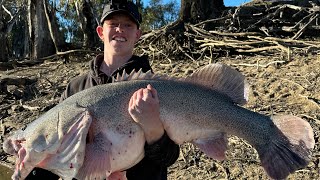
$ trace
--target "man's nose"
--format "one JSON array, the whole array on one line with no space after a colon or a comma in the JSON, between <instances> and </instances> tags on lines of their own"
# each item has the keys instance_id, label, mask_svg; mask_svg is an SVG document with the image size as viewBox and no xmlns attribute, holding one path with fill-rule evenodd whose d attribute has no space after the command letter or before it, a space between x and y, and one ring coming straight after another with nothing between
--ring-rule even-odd
<instances>
[{"instance_id":1,"label":"man's nose","mask_svg":"<svg viewBox=\"0 0 320 180\"><path fill-rule=\"evenodd\" d=\"M121 32L125 31L124 30L124 27L120 22L116 27L116 31Z\"/></svg>"}]
</instances>

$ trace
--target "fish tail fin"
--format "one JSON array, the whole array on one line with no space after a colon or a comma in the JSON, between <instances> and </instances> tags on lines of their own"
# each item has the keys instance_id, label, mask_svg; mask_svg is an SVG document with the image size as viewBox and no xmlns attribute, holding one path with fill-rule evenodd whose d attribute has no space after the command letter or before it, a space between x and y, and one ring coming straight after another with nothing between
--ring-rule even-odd
<instances>
[{"instance_id":1,"label":"fish tail fin","mask_svg":"<svg viewBox=\"0 0 320 180\"><path fill-rule=\"evenodd\" d=\"M302 168L308 165L310 158L310 153L314 146L315 142L312 129L309 123L298 117L293 116L289 115L283 116L276 116L272 117L272 120L278 129L279 130L278 137L271 141L271 143L268 148L264 147L257 148L261 161L263 167L270 177L276 179L283 179L298 169Z\"/></svg>"}]
</instances>

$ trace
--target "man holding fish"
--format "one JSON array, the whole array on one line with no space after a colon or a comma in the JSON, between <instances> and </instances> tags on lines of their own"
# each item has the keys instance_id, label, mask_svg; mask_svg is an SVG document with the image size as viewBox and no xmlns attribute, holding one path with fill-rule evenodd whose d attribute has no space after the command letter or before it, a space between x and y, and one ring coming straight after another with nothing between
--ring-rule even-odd
<instances>
[{"instance_id":1,"label":"man holding fish","mask_svg":"<svg viewBox=\"0 0 320 180\"><path fill-rule=\"evenodd\" d=\"M118 74L122 74L124 71L129 74L132 70L139 71L141 68L144 73L152 69L146 56L141 57L133 55L134 46L140 37L141 33L140 24L142 19L137 7L134 3L125 1L112 1L105 6L99 25L96 30L98 35L104 44L104 54L98 55L95 59L90 62L90 71L84 75L74 78L68 85L64 93L62 94L61 101L74 94L85 89L101 84L111 83L113 78ZM166 179L167 175L167 167L174 163L179 155L179 146L174 143L166 134L159 116L159 101L156 90L150 85L145 88L141 88L134 93L130 101L128 109L134 121L138 123L144 131L146 140L145 151L145 157L136 165L125 171L126 175L129 180L134 179L145 180L152 179ZM27 177L32 178L38 178L50 176L52 174L53 179L58 177L49 172L41 169L36 169Z\"/></svg>"}]
</instances>

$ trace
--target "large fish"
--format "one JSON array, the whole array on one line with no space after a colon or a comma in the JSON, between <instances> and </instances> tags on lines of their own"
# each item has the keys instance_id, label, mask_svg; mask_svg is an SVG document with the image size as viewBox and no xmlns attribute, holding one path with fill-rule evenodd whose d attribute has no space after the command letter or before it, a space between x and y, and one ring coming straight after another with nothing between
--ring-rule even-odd
<instances>
[{"instance_id":1,"label":"large fish","mask_svg":"<svg viewBox=\"0 0 320 180\"><path fill-rule=\"evenodd\" d=\"M246 140L257 150L263 167L270 177L276 179L285 178L296 170L307 166L310 159L310 155L315 143L312 129L308 122L291 115L276 116L270 117L248 110L240 106L247 102L248 94L248 88L245 78L237 71L223 64L212 64L205 66L188 77L181 79L173 79L155 75L139 73L133 73L129 75L121 75L118 82L106 85L96 86L80 92L70 97L47 112L24 128L19 130L5 141L3 147L6 152L17 156L15 172L11 178L16 179L25 178L34 167L39 167L52 171L64 179L101 179L110 177L133 166L144 157L144 146L145 140L143 131L131 118L128 112L128 103L133 93L137 90L151 84L158 92L160 103L160 116L168 136L176 143L192 142L210 157L220 160L224 159L227 148L227 134L238 136Z\"/></svg>"}]
</instances>

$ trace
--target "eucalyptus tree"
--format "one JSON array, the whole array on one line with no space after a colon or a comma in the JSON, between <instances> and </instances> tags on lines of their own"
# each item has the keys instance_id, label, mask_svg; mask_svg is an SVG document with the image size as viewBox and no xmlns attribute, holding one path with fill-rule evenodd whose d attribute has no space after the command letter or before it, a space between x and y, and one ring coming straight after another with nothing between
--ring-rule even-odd
<instances>
[{"instance_id":1,"label":"eucalyptus tree","mask_svg":"<svg viewBox=\"0 0 320 180\"><path fill-rule=\"evenodd\" d=\"M76 44L81 47L86 47L90 48L95 47L99 40L95 32L97 26L99 21L99 16L102 12L105 2L102 0L60 0L58 7L61 13L60 12L61 23L65 25L65 30L67 34L68 42Z\"/></svg>"},{"instance_id":2,"label":"eucalyptus tree","mask_svg":"<svg viewBox=\"0 0 320 180\"><path fill-rule=\"evenodd\" d=\"M95 33L95 29L97 25L97 19L96 14L94 11L93 3L89 0L77 0L79 1L74 1L75 10L76 10L77 19L79 23L79 26L83 34L83 44L81 44L85 47L93 47L96 41L97 41Z\"/></svg>"},{"instance_id":3,"label":"eucalyptus tree","mask_svg":"<svg viewBox=\"0 0 320 180\"><path fill-rule=\"evenodd\" d=\"M142 27L145 31L157 29L174 21L178 18L179 7L177 6L177 2L176 0L172 0L168 2L164 3L160 0L150 0L148 5L146 5L143 9L142 7L143 20Z\"/></svg>"},{"instance_id":4,"label":"eucalyptus tree","mask_svg":"<svg viewBox=\"0 0 320 180\"><path fill-rule=\"evenodd\" d=\"M54 45L55 51L57 53L62 50L64 49L65 44L65 40L63 35L61 31L59 31L60 27L58 23L57 15L57 11L56 6L57 1L55 0L54 1L42 0L43 5L44 9L44 12L47 23L48 29L52 40Z\"/></svg>"},{"instance_id":5,"label":"eucalyptus tree","mask_svg":"<svg viewBox=\"0 0 320 180\"><path fill-rule=\"evenodd\" d=\"M34 60L51 55L56 53L56 50L49 29L44 7L43 0L28 0L28 4L27 2L28 8L28 25L29 29L30 47L31 51L30 54L30 58Z\"/></svg>"},{"instance_id":6,"label":"eucalyptus tree","mask_svg":"<svg viewBox=\"0 0 320 180\"><path fill-rule=\"evenodd\" d=\"M25 7L24 4L25 4L24 0L15 1L11 0L0 0L0 52L0 62L4 62L8 61L9 55L12 54L13 50L12 51L13 46L9 38L13 39L17 37L11 33L12 30L19 19L21 19L21 15L24 11ZM22 33L24 32L19 32Z\"/></svg>"}]
</instances>

